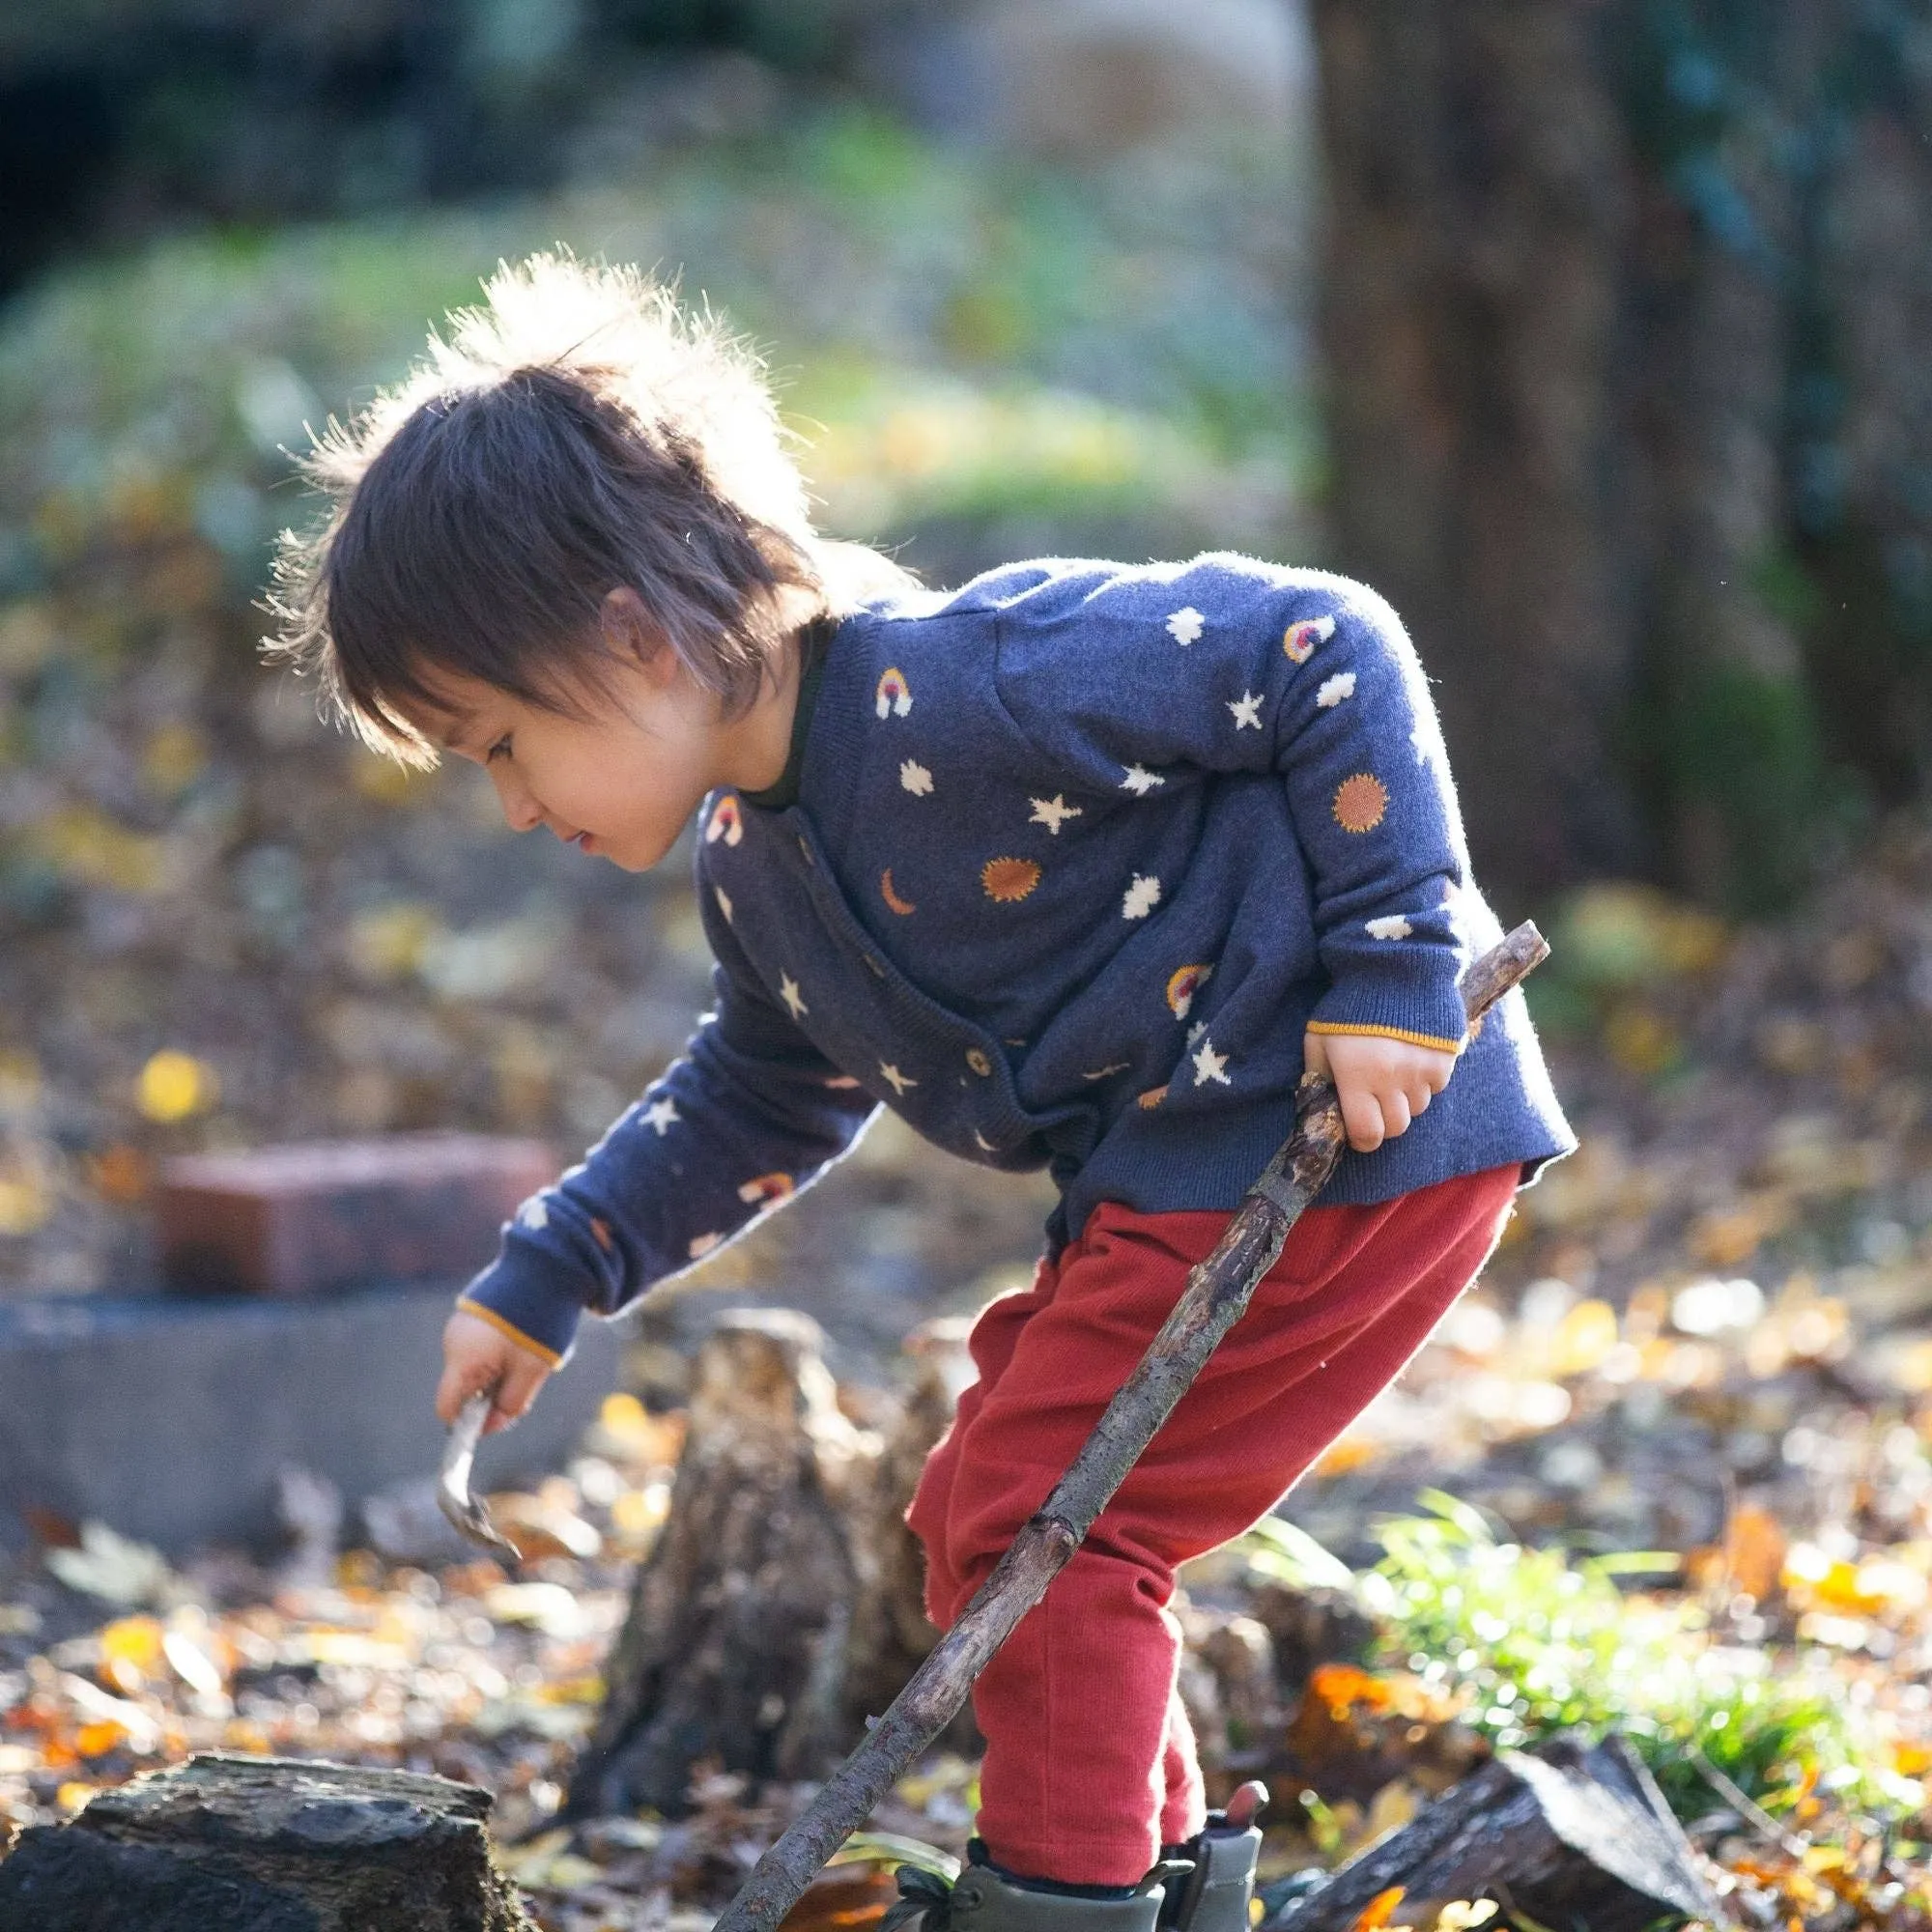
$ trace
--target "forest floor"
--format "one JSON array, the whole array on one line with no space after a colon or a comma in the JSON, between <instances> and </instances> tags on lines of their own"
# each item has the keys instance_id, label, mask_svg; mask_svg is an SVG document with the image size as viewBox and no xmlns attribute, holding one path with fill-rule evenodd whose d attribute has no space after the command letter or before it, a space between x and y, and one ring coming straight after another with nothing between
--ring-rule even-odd
<instances>
[{"instance_id":1,"label":"forest floor","mask_svg":"<svg viewBox=\"0 0 1932 1932\"><path fill-rule=\"evenodd\" d=\"M1264 1875L1337 1861L1408 1817L1484 1755L1574 1725L1622 1728L1652 1765L1741 1923L1813 1931L1932 1924L1932 835L1902 825L1791 923L1736 932L1639 891L1595 891L1559 921L1544 1016L1584 1150L1526 1193L1502 1251L1403 1378L1322 1460L1268 1525L1188 1574L1184 1683L1215 1788L1259 1772L1275 1789ZM801 1797L701 1775L689 1816L551 1823L601 1691L600 1662L670 1493L682 1421L616 1396L566 1472L499 1505L544 1551L513 1577L490 1562L400 1561L298 1521L279 1559L211 1550L176 1568L94 1527L44 1526L48 1546L15 1561L0 1589L0 1813L15 1827L71 1816L93 1791L197 1748L233 1747L434 1770L489 1787L506 1861L554 1932L706 1922ZM838 1890L809 1906L828 1922L864 1923L907 1838L957 1855L972 1817L973 1763L939 1755L901 1783ZM843 1359L883 1385L893 1363L852 1328ZM674 1325L642 1350L650 1378L675 1380ZM891 1393L853 1378L847 1403L874 1423ZM913 1155L892 1213L914 1213L928 1177Z\"/></svg>"}]
</instances>

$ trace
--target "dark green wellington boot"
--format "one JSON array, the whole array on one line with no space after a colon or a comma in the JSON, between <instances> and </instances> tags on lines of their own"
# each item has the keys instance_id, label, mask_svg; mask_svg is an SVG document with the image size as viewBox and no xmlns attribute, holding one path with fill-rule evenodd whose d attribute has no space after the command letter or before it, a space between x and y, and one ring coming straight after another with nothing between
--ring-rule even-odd
<instances>
[{"instance_id":1,"label":"dark green wellington boot","mask_svg":"<svg viewBox=\"0 0 1932 1932\"><path fill-rule=\"evenodd\" d=\"M1168 1883L1188 1870L1180 1861L1162 1861L1131 1889L1122 1888L1116 1896L1086 1896L1070 1889L1018 1880L984 1861L976 1839L963 1871L952 1885L930 1873L908 1865L898 1869L899 1897L883 1918L879 1932L1158 1932Z\"/></svg>"},{"instance_id":2,"label":"dark green wellington boot","mask_svg":"<svg viewBox=\"0 0 1932 1932\"><path fill-rule=\"evenodd\" d=\"M1251 1932L1252 1905L1262 1834L1256 1821L1269 1795L1260 1781L1251 1781L1236 1789L1225 1812L1210 1812L1205 1831L1173 1854L1192 1868L1167 1887L1167 1898L1158 1932Z\"/></svg>"}]
</instances>

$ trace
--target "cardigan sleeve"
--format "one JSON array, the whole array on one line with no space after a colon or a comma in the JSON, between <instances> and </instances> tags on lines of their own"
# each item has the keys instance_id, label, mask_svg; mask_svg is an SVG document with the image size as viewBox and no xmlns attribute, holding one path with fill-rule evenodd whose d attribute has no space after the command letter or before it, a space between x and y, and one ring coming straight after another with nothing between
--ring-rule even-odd
<instances>
[{"instance_id":1,"label":"cardigan sleeve","mask_svg":"<svg viewBox=\"0 0 1932 1932\"><path fill-rule=\"evenodd\" d=\"M503 1232L498 1256L464 1292L457 1306L485 1319L555 1365L567 1354L582 1311L612 1315L649 1288L705 1258L790 1198L851 1147L874 1111L874 1102L826 1060L760 985L730 931L729 919L700 873L699 900L714 953L715 1010L702 1019L684 1052L572 1170L525 1203Z\"/></svg>"},{"instance_id":2,"label":"cardigan sleeve","mask_svg":"<svg viewBox=\"0 0 1932 1932\"><path fill-rule=\"evenodd\" d=\"M1073 571L1045 596L1001 612L1001 696L1073 783L1141 798L1217 773L1274 774L1285 788L1292 824L1308 868L1320 960L1330 978L1309 1023L1314 1032L1378 1035L1459 1052L1466 1032L1457 980L1471 951L1459 926L1459 901L1469 880L1466 846L1436 714L1414 647L1389 605L1365 585L1328 573L1279 568L1236 555L1208 554L1177 569L1092 577Z\"/></svg>"}]
</instances>

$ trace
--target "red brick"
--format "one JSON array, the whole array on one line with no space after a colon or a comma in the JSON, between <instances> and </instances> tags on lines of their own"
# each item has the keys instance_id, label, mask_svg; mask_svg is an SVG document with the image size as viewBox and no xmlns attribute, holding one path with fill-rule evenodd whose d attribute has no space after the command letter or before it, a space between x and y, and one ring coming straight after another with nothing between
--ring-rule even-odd
<instances>
[{"instance_id":1,"label":"red brick","mask_svg":"<svg viewBox=\"0 0 1932 1932\"><path fill-rule=\"evenodd\" d=\"M382 1284L465 1278L494 1255L499 1228L524 1198L555 1178L559 1168L551 1149L534 1141L464 1134L414 1134L368 1140L292 1144L242 1152L175 1157L163 1166L155 1197L163 1272L170 1286L185 1292L240 1292L270 1295L324 1294Z\"/></svg>"}]
</instances>

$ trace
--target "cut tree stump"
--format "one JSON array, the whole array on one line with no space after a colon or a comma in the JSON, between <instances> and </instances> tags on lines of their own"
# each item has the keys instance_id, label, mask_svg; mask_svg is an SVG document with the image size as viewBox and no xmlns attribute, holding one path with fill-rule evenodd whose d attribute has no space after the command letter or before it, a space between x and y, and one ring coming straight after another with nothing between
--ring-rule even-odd
<instances>
[{"instance_id":1,"label":"cut tree stump","mask_svg":"<svg viewBox=\"0 0 1932 1932\"><path fill-rule=\"evenodd\" d=\"M535 1932L514 1888L492 1864L484 1822L492 1803L488 1792L439 1777L292 1760L205 1754L99 1794L67 1826L30 1828L0 1865L0 1932L208 1932L230 1927L255 1932Z\"/></svg>"},{"instance_id":2,"label":"cut tree stump","mask_svg":"<svg viewBox=\"0 0 1932 1932\"><path fill-rule=\"evenodd\" d=\"M1400 1919L1425 1923L1432 1909L1454 1899L1493 1899L1511 1916L1548 1927L1587 1926L1590 1932L1633 1932L1692 1918L1721 1922L1720 1909L1701 1874L1694 1852L1644 1766L1623 1740L1613 1736L1593 1748L1563 1738L1536 1754L1502 1752L1420 1811L1412 1820L1279 1909L1264 1921L1264 1932L1348 1932L1371 1902L1390 1889L1401 1889Z\"/></svg>"},{"instance_id":3,"label":"cut tree stump","mask_svg":"<svg viewBox=\"0 0 1932 1932\"><path fill-rule=\"evenodd\" d=\"M634 1585L631 1606L608 1662L606 1702L574 1776L564 1815L580 1819L649 1807L681 1816L696 1765L784 1782L822 1776L838 1761L938 1637L922 1611L920 1552L901 1520L925 1454L952 1417L956 1337L937 1323L910 1343L923 1372L895 1427L884 1435L860 1428L840 1410L815 1321L790 1310L738 1310L724 1314L696 1361L688 1432L667 1520Z\"/></svg>"}]
</instances>

